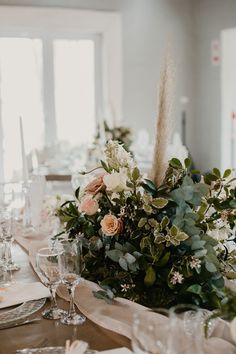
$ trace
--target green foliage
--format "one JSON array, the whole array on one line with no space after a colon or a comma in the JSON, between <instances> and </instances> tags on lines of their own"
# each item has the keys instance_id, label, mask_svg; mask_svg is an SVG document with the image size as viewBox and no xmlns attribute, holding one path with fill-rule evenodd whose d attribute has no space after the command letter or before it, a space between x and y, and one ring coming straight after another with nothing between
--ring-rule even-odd
<instances>
[{"instance_id":1,"label":"green foliage","mask_svg":"<svg viewBox=\"0 0 236 354\"><path fill-rule=\"evenodd\" d=\"M234 253L219 251L219 241L210 236L214 230L218 230L224 216L227 220L227 226L231 231L235 230L236 189L229 178L231 171L227 170L222 174L216 167L202 178L199 173L199 181L193 178L197 171L190 171L191 163L190 159L186 159L183 164L176 158L170 160L162 185L158 187L149 179L144 179L137 166L130 168L126 166L126 189L114 193L104 187L96 197L99 204L99 210L93 215L87 215L80 212L78 207L85 192L78 188L76 192L76 201L70 201L61 206L56 212L64 227L65 232L72 238L80 236L83 240L83 257L85 262L84 277L99 284L103 288L94 295L107 301L112 301L114 295L124 297L151 307L167 307L179 303L193 303L199 306L211 309L222 306L222 300L225 296L224 275L234 280L235 274L232 269L236 264ZM101 227L101 222L106 215L113 215L122 226L111 235L106 235ZM109 174L116 172L120 172L118 156L115 157L116 163L112 165L111 153L108 160L101 161L101 167Z\"/></svg>"}]
</instances>

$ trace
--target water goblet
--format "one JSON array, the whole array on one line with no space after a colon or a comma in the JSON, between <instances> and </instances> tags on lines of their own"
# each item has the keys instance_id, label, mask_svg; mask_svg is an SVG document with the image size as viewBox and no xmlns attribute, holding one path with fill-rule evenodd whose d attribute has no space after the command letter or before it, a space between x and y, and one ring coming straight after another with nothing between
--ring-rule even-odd
<instances>
[{"instance_id":1,"label":"water goblet","mask_svg":"<svg viewBox=\"0 0 236 354\"><path fill-rule=\"evenodd\" d=\"M79 325L85 322L85 317L81 315L76 313L74 303L74 295L76 286L81 282L81 275L83 268L82 245L80 240L77 239L73 241L62 240L61 244L63 248L62 267L62 283L67 287L70 297L70 305L68 314L60 320L63 324L72 325Z\"/></svg>"},{"instance_id":2,"label":"water goblet","mask_svg":"<svg viewBox=\"0 0 236 354\"><path fill-rule=\"evenodd\" d=\"M161 308L157 308L153 309L142 310L135 313L133 317L132 330L132 338L131 340L133 352L136 354L145 354L149 353L152 354L156 353L161 354L168 354L169 328L170 324L169 319L169 310Z\"/></svg>"},{"instance_id":3,"label":"water goblet","mask_svg":"<svg viewBox=\"0 0 236 354\"><path fill-rule=\"evenodd\" d=\"M62 249L58 249L46 247L47 248L40 248L36 254L36 268L39 276L43 283L49 288L51 296L51 305L50 309L46 310L42 313L42 316L47 319L58 319L62 317L66 314L66 311L58 308L56 298L56 289L61 281L62 251L63 253Z\"/></svg>"}]
</instances>

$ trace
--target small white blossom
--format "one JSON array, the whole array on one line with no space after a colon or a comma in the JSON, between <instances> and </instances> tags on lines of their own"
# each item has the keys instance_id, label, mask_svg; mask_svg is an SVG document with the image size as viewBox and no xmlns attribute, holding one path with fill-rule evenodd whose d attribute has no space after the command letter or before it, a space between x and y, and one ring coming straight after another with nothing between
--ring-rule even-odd
<instances>
[{"instance_id":1,"label":"small white blossom","mask_svg":"<svg viewBox=\"0 0 236 354\"><path fill-rule=\"evenodd\" d=\"M125 292L125 293L130 289L134 288L135 286L135 284L121 284L121 290L122 288L121 292Z\"/></svg>"},{"instance_id":2,"label":"small white blossom","mask_svg":"<svg viewBox=\"0 0 236 354\"><path fill-rule=\"evenodd\" d=\"M177 271L176 271L174 272L173 273L173 274L170 280L170 283L174 285L183 283L184 278L183 274L182 274Z\"/></svg>"},{"instance_id":3,"label":"small white blossom","mask_svg":"<svg viewBox=\"0 0 236 354\"><path fill-rule=\"evenodd\" d=\"M195 269L200 268L201 264L201 260L197 258L192 257L191 261L189 263L191 269Z\"/></svg>"}]
</instances>

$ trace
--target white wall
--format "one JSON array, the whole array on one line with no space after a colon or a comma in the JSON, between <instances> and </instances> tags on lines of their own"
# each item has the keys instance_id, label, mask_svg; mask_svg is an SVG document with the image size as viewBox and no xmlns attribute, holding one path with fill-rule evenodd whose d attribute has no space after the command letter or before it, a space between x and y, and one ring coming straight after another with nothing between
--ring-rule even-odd
<instances>
[{"instance_id":1,"label":"white wall","mask_svg":"<svg viewBox=\"0 0 236 354\"><path fill-rule=\"evenodd\" d=\"M220 66L212 66L210 59L211 40L216 39L220 39L220 34L221 30L232 27L236 27L236 0L193 0L194 28L194 39L195 65L194 63L195 99L194 122L193 129L195 132L195 138L193 142L194 154L196 163L203 171L216 166L220 166L221 155L221 83L220 79L221 75L221 70ZM228 144L227 140L223 143Z\"/></svg>"},{"instance_id":2,"label":"white wall","mask_svg":"<svg viewBox=\"0 0 236 354\"><path fill-rule=\"evenodd\" d=\"M123 44L124 48L123 57L123 66L124 70L123 85L124 121L136 131L141 128L146 127L153 137L155 124L157 97L157 91L161 59L168 41L172 41L177 69L177 78L175 112L176 128L180 131L180 105L179 100L180 96L185 95L189 96L190 100L187 127L187 143L194 158L198 159L193 152L192 110L191 106L193 98L192 90L193 82L192 57L192 6L191 1L187 0L30 0L0 0L0 5L54 6L119 11L122 13L123 25Z\"/></svg>"}]
</instances>

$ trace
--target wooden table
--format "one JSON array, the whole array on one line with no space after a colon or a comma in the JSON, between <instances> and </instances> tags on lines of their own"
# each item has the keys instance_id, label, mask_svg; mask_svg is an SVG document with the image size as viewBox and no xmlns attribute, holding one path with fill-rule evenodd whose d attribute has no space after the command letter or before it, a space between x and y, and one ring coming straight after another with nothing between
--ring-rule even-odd
<instances>
[{"instance_id":1,"label":"wooden table","mask_svg":"<svg viewBox=\"0 0 236 354\"><path fill-rule=\"evenodd\" d=\"M100 327L87 319L83 325L77 326L69 326L61 324L59 320L46 320L42 318L42 320L36 323L21 326L8 329L0 329L0 354L9 354L18 349L51 346L64 346L67 339L73 340L80 339L88 342L91 349L102 350L115 348L123 346L130 348L130 341L126 338L118 334ZM14 273L14 280L25 282L39 281L29 263L27 255L17 243L13 248L13 258L21 266L21 270ZM60 308L68 309L68 303L61 299L58 299L58 304ZM43 309L42 309L37 313L34 314L30 317L39 317ZM49 307L49 299L45 306L45 307Z\"/></svg>"}]
</instances>

